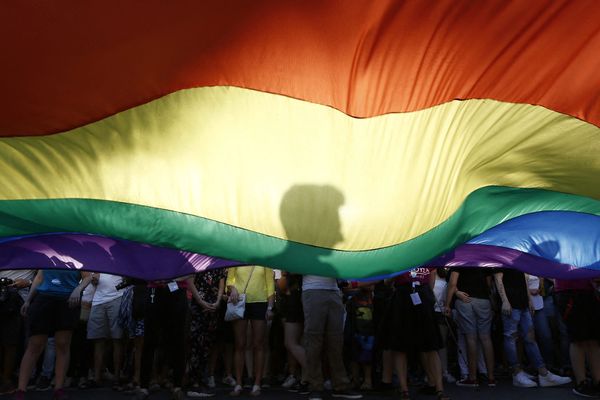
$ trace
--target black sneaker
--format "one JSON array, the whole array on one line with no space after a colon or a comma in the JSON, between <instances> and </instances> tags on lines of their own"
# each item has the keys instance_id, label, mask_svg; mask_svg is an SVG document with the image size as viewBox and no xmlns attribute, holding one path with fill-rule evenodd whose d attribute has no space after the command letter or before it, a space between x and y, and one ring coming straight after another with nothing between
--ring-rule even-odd
<instances>
[{"instance_id":1,"label":"black sneaker","mask_svg":"<svg viewBox=\"0 0 600 400\"><path fill-rule=\"evenodd\" d=\"M36 391L46 391L50 389L51 389L52 385L51 384L51 379L47 377L43 376L41 376L36 386Z\"/></svg>"},{"instance_id":2,"label":"black sneaker","mask_svg":"<svg viewBox=\"0 0 600 400\"><path fill-rule=\"evenodd\" d=\"M300 381L301 382L298 382L287 391L292 392L300 394L305 395L310 393L308 382L304 382Z\"/></svg>"},{"instance_id":3,"label":"black sneaker","mask_svg":"<svg viewBox=\"0 0 600 400\"><path fill-rule=\"evenodd\" d=\"M357 399L362 399L363 395L357 392L352 391L348 390L343 390L337 391L339 390L334 390L331 395L335 398Z\"/></svg>"},{"instance_id":4,"label":"black sneaker","mask_svg":"<svg viewBox=\"0 0 600 400\"><path fill-rule=\"evenodd\" d=\"M581 382L575 386L576 387L572 389L572 392L576 395L583 397L590 398L597 398L597 397L599 393L597 388L595 388L586 381L582 382Z\"/></svg>"}]
</instances>

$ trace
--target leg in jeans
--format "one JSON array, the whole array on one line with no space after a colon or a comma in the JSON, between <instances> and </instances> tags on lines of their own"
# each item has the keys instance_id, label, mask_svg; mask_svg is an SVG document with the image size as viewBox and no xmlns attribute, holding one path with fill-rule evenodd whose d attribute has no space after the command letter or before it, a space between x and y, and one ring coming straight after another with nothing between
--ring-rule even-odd
<instances>
[{"instance_id":1,"label":"leg in jeans","mask_svg":"<svg viewBox=\"0 0 600 400\"><path fill-rule=\"evenodd\" d=\"M518 327L521 311L513 309L510 316L503 315L502 317L504 330L503 329L504 343L504 349L506 358L509 365L513 370L513 375L522 370L517 359L516 339L518 338Z\"/></svg>"},{"instance_id":2,"label":"leg in jeans","mask_svg":"<svg viewBox=\"0 0 600 400\"><path fill-rule=\"evenodd\" d=\"M520 316L519 327L521 336L523 339L523 344L529 360L539 372L544 376L547 372L544 362L535 339L533 331L533 322L529 310L521 310Z\"/></svg>"},{"instance_id":3,"label":"leg in jeans","mask_svg":"<svg viewBox=\"0 0 600 400\"><path fill-rule=\"evenodd\" d=\"M535 336L539 346L542 353L545 364L549 365L553 365L554 355L552 337L548 320L544 309L535 311L533 320L535 329Z\"/></svg>"},{"instance_id":4,"label":"leg in jeans","mask_svg":"<svg viewBox=\"0 0 600 400\"><path fill-rule=\"evenodd\" d=\"M304 328L305 332L306 358L307 366L307 380L312 391L323 391L323 376L321 359L323 346L323 337L327 320L327 310L325 304L325 295L323 290L305 290L302 294L302 299L305 318L305 324Z\"/></svg>"},{"instance_id":5,"label":"leg in jeans","mask_svg":"<svg viewBox=\"0 0 600 400\"><path fill-rule=\"evenodd\" d=\"M344 308L341 297L337 292L331 291L327 294L329 298L327 304L328 311L326 328L327 346L328 359L331 372L331 378L334 390L346 390L349 386L349 381L343 361L343 348Z\"/></svg>"},{"instance_id":6,"label":"leg in jeans","mask_svg":"<svg viewBox=\"0 0 600 400\"><path fill-rule=\"evenodd\" d=\"M47 341L42 367L41 376L47 377L47 378L51 379L54 372L56 358L55 339L54 337L50 337Z\"/></svg>"}]
</instances>

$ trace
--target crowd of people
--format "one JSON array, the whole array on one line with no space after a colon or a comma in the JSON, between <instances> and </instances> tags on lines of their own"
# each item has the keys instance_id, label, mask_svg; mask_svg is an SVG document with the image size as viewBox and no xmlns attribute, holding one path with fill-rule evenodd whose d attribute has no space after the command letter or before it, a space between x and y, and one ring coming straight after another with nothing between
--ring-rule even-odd
<instances>
[{"instance_id":1,"label":"crowd of people","mask_svg":"<svg viewBox=\"0 0 600 400\"><path fill-rule=\"evenodd\" d=\"M600 280L563 281L540 278L509 269L451 268L417 268L396 277L376 282L344 281L313 275L297 275L255 265L206 271L168 281L142 282L108 274L66 270L0 271L0 352L2 357L0 394L13 393L16 399L24 399L28 390L53 390L53 399L65 399L68 386L83 389L111 385L113 389L145 399L154 391L168 388L173 399L214 396L218 385L227 386L229 396L259 395L273 385L319 400L327 392L338 398L357 399L372 391L395 392L400 399L410 399L412 386L419 385L419 391L441 400L449 399L443 385L495 387L498 377L510 377L514 386L525 388L572 385L574 395L600 398Z\"/></svg>"}]
</instances>

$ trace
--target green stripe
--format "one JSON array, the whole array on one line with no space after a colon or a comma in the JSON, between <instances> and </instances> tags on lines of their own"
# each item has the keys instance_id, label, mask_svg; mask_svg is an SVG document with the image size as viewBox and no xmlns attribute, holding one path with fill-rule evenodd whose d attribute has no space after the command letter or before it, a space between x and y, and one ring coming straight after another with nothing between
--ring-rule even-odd
<instances>
[{"instance_id":1,"label":"green stripe","mask_svg":"<svg viewBox=\"0 0 600 400\"><path fill-rule=\"evenodd\" d=\"M267 265L305 274L317 274L342 278L361 278L392 273L420 264L459 245L490 228L509 219L532 212L556 210L580 212L600 215L600 201L585 197L544 190L501 187L485 187L470 194L460 208L447 220L435 228L409 241L380 249L364 251L351 251L331 250L283 240L203 218L166 210L117 202L87 199L11 200L0 201L0 237L55 232L74 232L91 233L191 251L253 264Z\"/></svg>"}]
</instances>

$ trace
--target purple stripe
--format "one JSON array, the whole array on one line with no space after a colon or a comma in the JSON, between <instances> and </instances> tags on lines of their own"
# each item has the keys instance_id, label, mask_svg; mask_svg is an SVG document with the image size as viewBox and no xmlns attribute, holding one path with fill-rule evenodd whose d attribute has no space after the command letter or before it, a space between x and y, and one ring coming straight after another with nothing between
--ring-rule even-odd
<instances>
[{"instance_id":1,"label":"purple stripe","mask_svg":"<svg viewBox=\"0 0 600 400\"><path fill-rule=\"evenodd\" d=\"M529 274L542 277L564 279L589 279L600 276L600 270L578 267L572 265L560 263L516 250L508 248L489 245L466 244L458 247L454 250L427 263L427 265L436 266L459 267L514 268Z\"/></svg>"},{"instance_id":2,"label":"purple stripe","mask_svg":"<svg viewBox=\"0 0 600 400\"><path fill-rule=\"evenodd\" d=\"M44 236L23 237L0 243L0 269L36 269L73 268L114 274L149 280L169 279L211 269L239 265L243 263L173 249L154 246L130 241L114 239L97 235L77 234L53 234Z\"/></svg>"}]
</instances>

